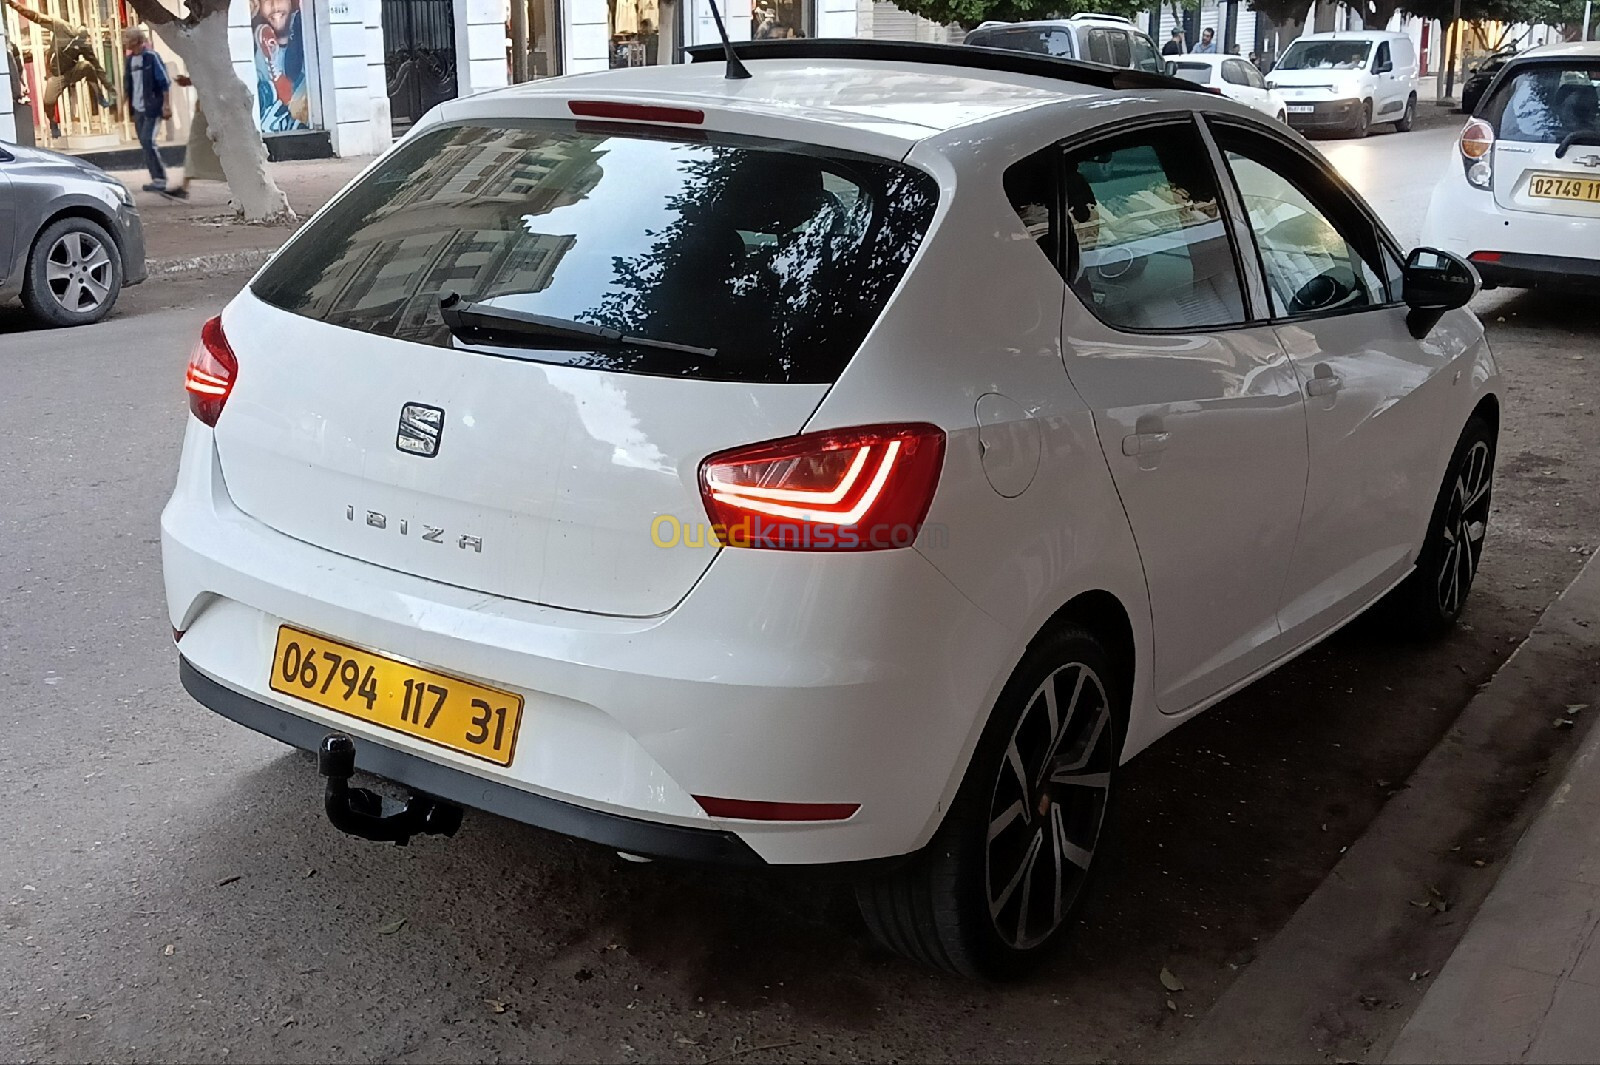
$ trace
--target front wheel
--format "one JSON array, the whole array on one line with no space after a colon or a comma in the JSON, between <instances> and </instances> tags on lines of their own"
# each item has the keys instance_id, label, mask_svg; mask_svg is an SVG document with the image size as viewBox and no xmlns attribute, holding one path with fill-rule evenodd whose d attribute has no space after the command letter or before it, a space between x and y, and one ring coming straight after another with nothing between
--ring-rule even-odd
<instances>
[{"instance_id":1,"label":"front wheel","mask_svg":"<svg viewBox=\"0 0 1600 1065\"><path fill-rule=\"evenodd\" d=\"M1413 93L1408 99L1405 109L1400 119L1396 120L1394 124L1395 131L1399 133L1407 133L1413 128L1417 103L1417 97Z\"/></svg>"},{"instance_id":2,"label":"front wheel","mask_svg":"<svg viewBox=\"0 0 1600 1065\"><path fill-rule=\"evenodd\" d=\"M1373 115L1373 109L1371 100L1365 100L1358 111L1355 123L1351 129L1351 136L1355 138L1365 138L1369 133Z\"/></svg>"},{"instance_id":3,"label":"front wheel","mask_svg":"<svg viewBox=\"0 0 1600 1065\"><path fill-rule=\"evenodd\" d=\"M51 326L71 326L97 322L106 316L115 304L122 282L122 266L118 247L103 227L83 217L66 217L51 224L38 235L26 267L22 295L25 306L37 319Z\"/></svg>"},{"instance_id":4,"label":"front wheel","mask_svg":"<svg viewBox=\"0 0 1600 1065\"><path fill-rule=\"evenodd\" d=\"M1391 619L1402 631L1421 636L1438 635L1451 628L1460 617L1479 568L1485 541L1491 500L1496 441L1494 427L1477 414L1467 424L1455 448L1432 513L1425 540L1413 572L1391 594L1388 605Z\"/></svg>"},{"instance_id":5,"label":"front wheel","mask_svg":"<svg viewBox=\"0 0 1600 1065\"><path fill-rule=\"evenodd\" d=\"M1083 628L1063 627L1041 637L1028 651L1001 693L946 820L925 849L891 872L857 885L858 904L871 931L885 946L912 959L964 975L1004 979L1025 972L1049 951L1080 901L1101 837L1121 748L1124 687L1102 642Z\"/></svg>"}]
</instances>

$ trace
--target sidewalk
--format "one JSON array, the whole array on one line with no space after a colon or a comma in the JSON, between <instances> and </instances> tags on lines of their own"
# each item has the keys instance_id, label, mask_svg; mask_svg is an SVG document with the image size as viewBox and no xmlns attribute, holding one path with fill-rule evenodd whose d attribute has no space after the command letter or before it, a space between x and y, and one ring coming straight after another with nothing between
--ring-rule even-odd
<instances>
[{"instance_id":1,"label":"sidewalk","mask_svg":"<svg viewBox=\"0 0 1600 1065\"><path fill-rule=\"evenodd\" d=\"M1387 1062L1592 1062L1600 1060L1600 727L1592 730L1544 811L1519 842L1508 865L1448 961L1389 1051ZM1600 669L1596 668L1595 701L1580 713L1600 713Z\"/></svg>"},{"instance_id":2,"label":"sidewalk","mask_svg":"<svg viewBox=\"0 0 1600 1065\"><path fill-rule=\"evenodd\" d=\"M189 200L181 201L141 190L149 178L144 170L114 171L134 193L145 233L147 259L152 276L185 271L254 268L285 241L299 225L248 225L234 221L225 182L197 182L191 186ZM270 163L269 170L302 221L311 215L371 161L368 157Z\"/></svg>"}]
</instances>

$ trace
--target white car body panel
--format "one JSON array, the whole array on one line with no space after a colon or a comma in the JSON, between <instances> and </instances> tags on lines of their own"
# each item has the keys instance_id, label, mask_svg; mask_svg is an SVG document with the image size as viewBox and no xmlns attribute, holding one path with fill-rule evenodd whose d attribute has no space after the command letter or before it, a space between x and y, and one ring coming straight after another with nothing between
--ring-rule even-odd
<instances>
[{"instance_id":1,"label":"white car body panel","mask_svg":"<svg viewBox=\"0 0 1600 1065\"><path fill-rule=\"evenodd\" d=\"M1225 97L1239 102L1271 118L1280 118L1286 115L1287 101L1282 94L1266 86L1264 78L1256 74L1262 85L1242 84L1226 80L1222 66L1230 61L1237 61L1248 66L1248 62L1235 55L1223 53L1188 53L1166 57L1181 67L1186 64L1203 64L1211 68L1210 78L1201 84Z\"/></svg>"},{"instance_id":2,"label":"white car body panel","mask_svg":"<svg viewBox=\"0 0 1600 1065\"><path fill-rule=\"evenodd\" d=\"M1173 89L1110 92L1023 76L881 63L766 60L751 81L727 81L718 62L554 79L445 104L423 122L569 116L573 98L703 108L705 129L811 142L906 161L937 179L941 203L905 280L836 384L748 386L534 366L535 389L514 394L491 358L411 345L302 320L242 293L223 315L242 368L216 431L190 419L177 488L161 519L167 598L182 657L199 673L266 706L523 791L659 824L730 829L768 863L825 863L900 855L926 844L949 807L991 706L1028 644L1066 603L1088 592L1125 612L1135 660L1124 759L1236 687L1325 637L1403 568L1415 546L1416 492L1430 505L1456 432L1497 380L1474 318L1450 314L1418 355L1392 329L1340 364L1352 383L1321 430L1303 400L1295 361L1345 358L1355 327L1317 322L1301 342L1275 326L1133 338L1102 325L1067 291L1006 200L999 165L1108 122L1198 108L1264 123L1244 104ZM947 432L944 472L916 548L855 554L653 547L648 540L654 514L703 522L695 466L711 450L797 432L914 419ZM283 622L524 695L528 707L515 760L504 769L270 691L275 630ZM543 420L507 442L505 465L424 472L391 447L399 404L444 395L449 440L529 408ZM707 817L692 796L861 804L857 814L838 822L768 823ZM483 552L382 536L363 511L392 517L428 506L483 540ZM1343 494L1381 493L1377 531L1328 523L1302 544L1299 514L1308 491L1333 515ZM1120 448L1152 416L1166 419L1171 449L1149 470ZM1279 617L1296 581L1321 605L1291 626ZM1317 469L1322 456L1365 464L1365 474ZM1397 453L1416 466L1381 484Z\"/></svg>"}]
</instances>

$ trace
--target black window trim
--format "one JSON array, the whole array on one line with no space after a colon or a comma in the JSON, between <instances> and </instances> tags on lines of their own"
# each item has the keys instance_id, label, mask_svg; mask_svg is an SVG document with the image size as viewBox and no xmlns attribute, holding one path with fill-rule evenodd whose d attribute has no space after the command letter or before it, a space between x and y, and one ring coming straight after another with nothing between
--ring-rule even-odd
<instances>
[{"instance_id":1,"label":"black window trim","mask_svg":"<svg viewBox=\"0 0 1600 1065\"><path fill-rule=\"evenodd\" d=\"M1406 256L1388 228L1366 202L1325 159L1264 124L1231 116L1201 115L1208 142L1214 144L1231 197L1239 197L1237 182L1220 147L1210 135L1212 126L1235 129L1270 141L1280 148L1287 149L1332 178L1333 193L1344 197L1357 213L1372 229L1379 252L1387 251L1403 264ZM1383 283L1385 300L1380 304L1287 315L1272 315L1270 297L1263 286L1264 308L1268 313L1257 324L1276 325L1337 318L1357 314L1370 313L1404 307L1403 293L1393 284L1386 264L1371 264ZM1265 269L1259 248L1242 207L1242 200L1236 200L1243 234L1254 251L1261 282L1265 287ZM1315 204L1318 198L1291 181L1299 191Z\"/></svg>"},{"instance_id":2,"label":"black window trim","mask_svg":"<svg viewBox=\"0 0 1600 1065\"><path fill-rule=\"evenodd\" d=\"M1191 109L1156 113L1098 127L1063 140L1055 145L1056 197L1056 215L1059 219L1055 264L1067 293L1101 325L1124 335L1155 336L1213 335L1260 327L1268 321L1261 313L1270 307L1263 284L1265 278L1257 274L1260 266L1248 267L1240 241L1240 229L1233 215L1236 205L1230 176L1218 172L1215 150L1200 113ZM1103 141L1157 126L1174 126L1188 124L1212 154L1211 169L1218 193L1219 215L1227 232L1244 305L1244 321L1211 325L1183 325L1168 327L1135 327L1108 321L1080 297L1072 285L1066 228L1070 223L1065 202L1064 164L1067 156Z\"/></svg>"}]
</instances>

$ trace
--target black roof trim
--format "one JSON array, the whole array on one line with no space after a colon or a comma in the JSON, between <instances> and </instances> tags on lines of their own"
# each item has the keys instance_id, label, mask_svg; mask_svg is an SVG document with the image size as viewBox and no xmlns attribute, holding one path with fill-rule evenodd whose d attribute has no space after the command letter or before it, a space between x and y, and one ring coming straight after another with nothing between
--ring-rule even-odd
<instances>
[{"instance_id":1,"label":"black roof trim","mask_svg":"<svg viewBox=\"0 0 1600 1065\"><path fill-rule=\"evenodd\" d=\"M1004 49L952 44L947 45L841 38L793 38L733 42L737 57L748 62L769 59L833 59L932 64L1043 77L1107 89L1169 89L1203 92L1207 90L1184 79L1141 71ZM725 56L721 43L692 46L685 50L695 63L723 61Z\"/></svg>"}]
</instances>

